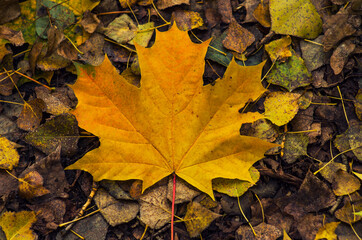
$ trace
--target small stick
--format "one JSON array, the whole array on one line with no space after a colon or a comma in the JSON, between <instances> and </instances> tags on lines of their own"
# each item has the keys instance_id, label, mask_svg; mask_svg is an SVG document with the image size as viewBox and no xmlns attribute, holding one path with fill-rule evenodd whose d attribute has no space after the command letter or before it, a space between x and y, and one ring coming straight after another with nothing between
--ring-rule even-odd
<instances>
[{"instance_id":1,"label":"small stick","mask_svg":"<svg viewBox=\"0 0 362 240\"><path fill-rule=\"evenodd\" d=\"M89 195L85 204L84 204L79 212L73 221L76 220L81 217L84 213L87 207L88 207L92 200L98 188L98 184L97 182L93 182L92 189L91 193ZM72 226L73 226L74 222L70 224L65 228L66 233Z\"/></svg>"}]
</instances>

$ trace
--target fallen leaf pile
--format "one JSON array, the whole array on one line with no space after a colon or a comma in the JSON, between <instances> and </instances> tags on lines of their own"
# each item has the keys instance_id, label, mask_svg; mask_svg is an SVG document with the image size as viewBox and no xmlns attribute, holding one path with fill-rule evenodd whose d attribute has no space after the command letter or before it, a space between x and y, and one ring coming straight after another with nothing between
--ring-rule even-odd
<instances>
[{"instance_id":1,"label":"fallen leaf pile","mask_svg":"<svg viewBox=\"0 0 362 240\"><path fill-rule=\"evenodd\" d=\"M178 0L0 0L0 239L112 240L117 239L301 239L305 240L330 239L362 239L361 154L362 100L360 74L361 52L361 5L359 0L224 0L202 1Z\"/></svg>"}]
</instances>

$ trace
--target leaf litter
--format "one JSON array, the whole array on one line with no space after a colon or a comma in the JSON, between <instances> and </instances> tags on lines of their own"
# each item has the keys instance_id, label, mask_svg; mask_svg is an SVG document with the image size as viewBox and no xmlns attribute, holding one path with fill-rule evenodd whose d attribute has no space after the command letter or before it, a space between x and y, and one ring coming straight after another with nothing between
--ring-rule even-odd
<instances>
[{"instance_id":1,"label":"leaf litter","mask_svg":"<svg viewBox=\"0 0 362 240\"><path fill-rule=\"evenodd\" d=\"M189 34L198 44L213 37L211 47L205 47L208 61L201 69L205 68L204 83L217 86L226 79L225 67L234 64L232 57L236 56L238 65L256 65L268 59L261 76L273 85L262 84L272 92L265 92L260 102L250 102L234 110L262 116L258 121L247 123L238 122L237 133L242 124L241 133L278 143L283 147L268 151L268 157L254 165L261 175L251 183L234 179L230 176L222 180L224 190L214 191L215 201L187 183L176 179L175 215L185 219L188 206L201 204L203 210L196 210L196 215L205 210L208 214L224 216L187 228L186 221L175 222L175 238L188 239L193 235L208 239L233 238L243 236L255 237L276 239L284 231L284 237L310 239L327 238L352 239L362 235L359 227L360 199L359 194L361 169L360 165L359 108L358 82L355 76L360 49L358 36L361 20L356 11L356 2L336 1L327 10L325 1L288 1L299 12L288 18L278 1L247 0L238 5L237 1L221 0L213 2L177 1L118 1L109 0L95 1L29 1L8 5L3 12L0 41L1 72L0 87L0 127L2 135L17 144L6 148L5 153L19 153L21 157L10 155L12 170L1 170L0 196L2 200L0 208L8 212L20 212L25 209L37 212L37 219L31 228L40 236L54 236L58 239L77 239L73 233L58 232L59 224L73 219L91 191L92 179L84 182L84 173L63 170L64 168L100 144L90 128L78 129L78 123L65 115L77 102L64 84L73 84L75 79L70 73L74 61L101 67L105 52L118 72L127 69L122 75L129 81L141 88L158 86L153 82L145 86L141 46L157 45L160 34L153 29L168 30L173 15L177 24L185 30L194 29ZM109 228L101 213L96 213L76 222L72 229L86 239L106 239L107 231L120 237L150 239L154 234L162 239L169 239L173 183L171 177L146 192L167 186L167 190L157 194L168 205L153 204L149 211L163 212L165 221L160 229L157 214L150 215L148 221L159 229L154 229L135 218L142 196L142 181L109 181L99 193L114 197L111 206L121 203L134 205L134 211L122 224L110 221L114 226ZM131 40L120 43L104 36L104 29L121 14L126 14L134 26L130 32L134 35ZM26 194L17 187L25 179L34 186ZM226 195L234 193L236 185L244 202L239 210L237 199ZM187 41L165 37L165 44L174 45L179 41L188 46ZM285 105L282 98L293 95L301 97ZM231 28L237 26L250 36L231 33ZM281 101L268 109L268 100L274 96ZM173 76L162 67L157 76ZM41 98L46 105L38 107L30 105ZM53 163L43 160L48 155L58 159ZM290 115L274 112L292 108ZM69 119L72 127L61 130ZM272 118L285 119L275 125ZM158 61L151 59L149 63L158 67ZM148 122L153 123L152 115L146 117ZM132 106L132 102L128 101L123 106ZM243 213L250 221L251 227L244 218ZM62 150L53 155L61 144ZM36 39L37 33L45 40ZM39 82L46 87L36 87ZM39 165L46 165L46 172ZM309 169L316 173L313 178ZM118 217L115 210L110 214ZM34 136L31 142L25 139ZM42 147L35 142L41 140ZM18 83L19 91L13 86ZM149 210L143 210L143 217ZM264 210L261 215L260 203ZM156 98L156 102L166 101ZM119 211L127 211L122 206ZM262 224L264 218L268 224Z\"/></svg>"}]
</instances>

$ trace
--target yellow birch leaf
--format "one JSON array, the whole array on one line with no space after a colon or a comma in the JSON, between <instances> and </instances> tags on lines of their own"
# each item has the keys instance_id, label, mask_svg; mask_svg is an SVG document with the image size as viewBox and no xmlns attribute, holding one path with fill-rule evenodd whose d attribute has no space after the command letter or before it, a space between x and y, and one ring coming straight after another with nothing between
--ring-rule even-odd
<instances>
[{"instance_id":1,"label":"yellow birch leaf","mask_svg":"<svg viewBox=\"0 0 362 240\"><path fill-rule=\"evenodd\" d=\"M265 45L265 49L269 55L271 60L274 62L277 60L284 62L287 58L292 56L292 52L290 50L291 39L290 36L285 36L285 37L273 41Z\"/></svg>"},{"instance_id":2,"label":"yellow birch leaf","mask_svg":"<svg viewBox=\"0 0 362 240\"><path fill-rule=\"evenodd\" d=\"M318 231L316 235L315 240L323 239L332 240L336 240L338 239L336 234L335 233L336 228L337 228L340 223L341 222L330 222L321 227Z\"/></svg>"},{"instance_id":3,"label":"yellow birch leaf","mask_svg":"<svg viewBox=\"0 0 362 240\"><path fill-rule=\"evenodd\" d=\"M272 24L271 30L279 34L290 35L302 38L315 39L322 31L322 21L314 6L310 0L270 0L270 12Z\"/></svg>"},{"instance_id":4,"label":"yellow birch leaf","mask_svg":"<svg viewBox=\"0 0 362 240\"><path fill-rule=\"evenodd\" d=\"M89 152L81 159L66 169L80 169L90 172L96 182L104 179L117 180L142 179L144 190L170 174L174 173L195 187L213 197L211 180L215 178L238 179L253 182L248 170L253 164L264 156L265 151L277 145L252 137L239 135L239 130L241 123L252 122L265 116L258 113L250 113L240 114L238 110L250 100L256 100L265 90L260 81L261 73L264 63L249 67L239 66L235 61L231 62L222 79L216 80L215 84L203 86L204 58L210 41L199 44L192 43L187 33L179 30L175 25L169 31L157 33L154 45L150 48L143 48L136 44L141 72L140 89L132 85L118 73L107 57L100 66L86 66L77 64L78 79L72 87L78 99L78 105L74 112L80 127L98 136L100 140L100 147Z\"/></svg>"},{"instance_id":5,"label":"yellow birch leaf","mask_svg":"<svg viewBox=\"0 0 362 240\"><path fill-rule=\"evenodd\" d=\"M31 225L36 221L36 216L34 212L32 211L23 211L19 212L4 212L0 217L0 225L5 234L7 239L10 240L33 240L37 239L36 235L30 229Z\"/></svg>"},{"instance_id":6,"label":"yellow birch leaf","mask_svg":"<svg viewBox=\"0 0 362 240\"><path fill-rule=\"evenodd\" d=\"M294 118L297 113L299 109L298 100L301 95L296 93L280 92L274 92L269 94L266 99L264 103L265 107L265 117L275 124L279 126L285 125Z\"/></svg>"},{"instance_id":7,"label":"yellow birch leaf","mask_svg":"<svg viewBox=\"0 0 362 240\"><path fill-rule=\"evenodd\" d=\"M7 139L8 138L2 137L0 135L0 169L4 169L11 170L18 165L19 159L19 155L15 148L15 143L12 142Z\"/></svg>"}]
</instances>

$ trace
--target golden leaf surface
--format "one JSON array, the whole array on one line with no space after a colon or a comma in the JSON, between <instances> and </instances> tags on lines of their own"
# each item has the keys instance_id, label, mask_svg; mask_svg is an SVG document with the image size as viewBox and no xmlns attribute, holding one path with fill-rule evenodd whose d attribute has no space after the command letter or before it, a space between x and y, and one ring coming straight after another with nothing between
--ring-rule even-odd
<instances>
[{"instance_id":1,"label":"golden leaf surface","mask_svg":"<svg viewBox=\"0 0 362 240\"><path fill-rule=\"evenodd\" d=\"M141 86L138 88L128 83L111 64L107 57L100 66L86 66L77 64L78 79L72 87L78 99L78 105L74 112L80 127L91 132L100 138L101 146L89 152L81 159L66 169L80 169L90 172L96 182L103 179L118 180L138 179L143 180L143 190L174 172L190 184L213 197L211 180L218 177L244 180L253 182L248 171L253 164L264 156L264 152L275 145L254 137L240 136L239 129L242 123L254 121L264 117L258 113L239 114L238 110L243 107L248 100L258 98L265 90L262 86L260 80L263 63L256 66L242 67L232 60L222 79L218 79L215 84L203 86L204 58L210 41L199 44L192 43L187 33L180 30L175 26L166 32L158 32L154 45L150 48L144 48L136 45L141 71Z\"/></svg>"}]
</instances>

